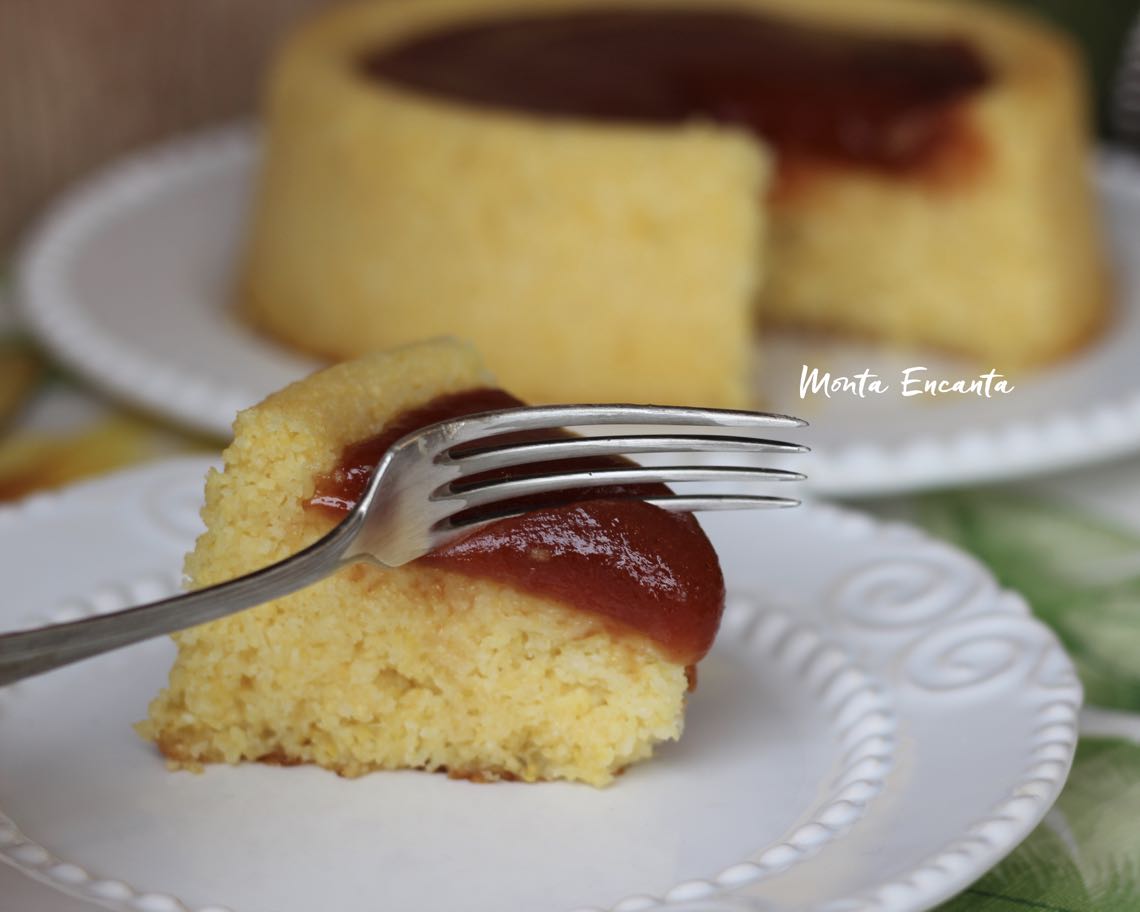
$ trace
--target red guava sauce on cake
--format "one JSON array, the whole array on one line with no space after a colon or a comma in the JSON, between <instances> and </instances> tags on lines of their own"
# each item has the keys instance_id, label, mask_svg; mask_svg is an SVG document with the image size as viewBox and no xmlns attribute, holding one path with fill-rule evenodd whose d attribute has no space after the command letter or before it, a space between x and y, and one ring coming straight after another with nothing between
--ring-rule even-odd
<instances>
[{"instance_id":1,"label":"red guava sauce on cake","mask_svg":"<svg viewBox=\"0 0 1140 912\"><path fill-rule=\"evenodd\" d=\"M674 662L696 663L711 647L724 606L724 584L715 551L692 515L670 513L646 503L611 499L617 493L666 493L669 489L657 484L574 490L574 503L538 508L520 516L498 520L418 559L418 563L472 576L490 579L597 614L621 628L631 628L655 641ZM337 467L318 478L309 507L339 517L351 509L362 495L381 457L399 438L430 423L489 410L521 406L522 402L499 389L479 389L441 396L390 421L378 435L346 446ZM596 458L553 461L509 470L511 476L619 464L620 459ZM526 432L493 438L520 442L550 435Z\"/></svg>"},{"instance_id":2,"label":"red guava sauce on cake","mask_svg":"<svg viewBox=\"0 0 1140 912\"><path fill-rule=\"evenodd\" d=\"M959 103L992 82L990 68L967 40L952 36L889 35L801 23L735 8L647 8L515 14L455 23L364 54L358 65L367 77L474 104L502 107L535 114L612 121L672 123L701 119L743 126L776 146L781 170L813 162L853 166L902 175L945 167L947 157L977 156L977 138L958 115Z\"/></svg>"}]
</instances>

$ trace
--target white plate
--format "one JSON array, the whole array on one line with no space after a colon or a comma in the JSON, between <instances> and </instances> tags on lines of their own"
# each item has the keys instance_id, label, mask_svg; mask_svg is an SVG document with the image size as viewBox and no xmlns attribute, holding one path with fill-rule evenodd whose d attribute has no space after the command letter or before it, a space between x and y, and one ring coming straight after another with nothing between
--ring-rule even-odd
<instances>
[{"instance_id":1,"label":"white plate","mask_svg":"<svg viewBox=\"0 0 1140 912\"><path fill-rule=\"evenodd\" d=\"M94 178L66 197L48 214L24 250L18 272L22 303L33 331L64 361L110 392L200 430L228 437L234 413L317 366L315 362L283 349L236 321L232 306L232 267L241 247L244 216L257 162L257 137L250 127L234 127L169 144L140 155ZM980 368L921 352L886 351L868 346L775 336L763 341L757 385L766 408L805 416L814 424L802 436L816 451L807 469L815 492L859 495L1007 477L1078 465L1140 448L1140 284L1140 166L1122 155L1105 155L1097 174L1117 271L1118 307L1110 330L1076 357L1031 377L1014 377L1015 391L1006 397L952 401L901 397L897 381L890 394L862 399L799 398L802 364L849 375L868 368L893 381L903 366L926 365L932 377L971 378Z\"/></svg>"},{"instance_id":2,"label":"white plate","mask_svg":"<svg viewBox=\"0 0 1140 912\"><path fill-rule=\"evenodd\" d=\"M0 690L0 857L47 884L123 912L270 912L363 908L363 896L388 908L427 912L598 909L626 912L664 907L682 912L916 912L963 888L1012 848L1039 821L1062 787L1074 751L1080 688L1055 638L973 561L912 531L823 505L775 514L719 515L708 523L730 586L729 610L688 711L686 736L603 791L567 783L480 785L417 772L381 773L350 782L315 768L211 767L202 776L170 772L130 728L164 681L173 650L168 640L147 643ZM172 590L181 556L198 529L196 510L207 462L199 457L152 465L0 511L0 575L6 582L0 629L106 611Z\"/></svg>"}]
</instances>

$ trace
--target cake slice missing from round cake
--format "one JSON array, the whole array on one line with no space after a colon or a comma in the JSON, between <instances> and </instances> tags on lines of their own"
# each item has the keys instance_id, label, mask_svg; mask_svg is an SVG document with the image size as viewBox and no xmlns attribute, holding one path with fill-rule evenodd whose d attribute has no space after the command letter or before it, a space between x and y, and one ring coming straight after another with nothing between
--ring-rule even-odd
<instances>
[{"instance_id":1,"label":"cake slice missing from round cake","mask_svg":"<svg viewBox=\"0 0 1140 912\"><path fill-rule=\"evenodd\" d=\"M301 28L283 45L268 84L264 157L237 293L243 312L259 329L295 347L341 358L447 332L473 339L505 384L532 402L645 401L746 408L752 400L753 321L951 352L1005 372L1048 364L1078 349L1107 323L1111 288L1087 166L1089 153L1081 67L1068 42L1045 26L991 4L896 0L746 0L725 4L672 0L424 0L340 5Z\"/></svg>"},{"instance_id":2,"label":"cake slice missing from round cake","mask_svg":"<svg viewBox=\"0 0 1140 912\"><path fill-rule=\"evenodd\" d=\"M597 501L541 510L493 524L401 569L355 564L292 596L177 635L178 653L169 681L138 728L177 767L236 762L314 763L352 777L375 769L419 768L479 779L568 779L603 785L630 763L649 756L656 743L679 737L692 668L710 647L723 608L723 582L713 549L692 516L665 513L654 506ZM451 414L481 410L501 398L472 350L457 343L433 342L338 365L291 386L238 416L223 470L209 475L203 516L207 527L185 565L195 588L231 578L292 554L327 532L338 519L327 495L361 444Z\"/></svg>"}]
</instances>

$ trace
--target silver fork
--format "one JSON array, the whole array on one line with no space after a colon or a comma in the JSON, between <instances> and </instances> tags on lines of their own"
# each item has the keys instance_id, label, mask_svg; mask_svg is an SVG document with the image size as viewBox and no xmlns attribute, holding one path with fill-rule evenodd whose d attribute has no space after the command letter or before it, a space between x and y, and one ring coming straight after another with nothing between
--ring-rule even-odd
<instances>
[{"instance_id":1,"label":"silver fork","mask_svg":"<svg viewBox=\"0 0 1140 912\"><path fill-rule=\"evenodd\" d=\"M617 455L708 452L744 455L803 452L806 448L757 436L764 431L804 426L802 421L785 416L723 410L627 405L575 405L506 409L435 423L401 438L385 453L359 502L334 529L313 544L285 560L233 580L111 614L0 636L0 686L139 641L217 619L297 591L354 561L365 560L387 567L398 567L485 523L535 509L535 497L559 503L573 502L575 489L678 482L744 482L800 480L801 473L746 465L622 465L511 476L508 470L553 460ZM763 494L722 493L654 494L616 490L614 497L644 501L674 512L794 506L798 500ZM485 439L523 431L550 431L551 437L523 443L507 443ZM566 429L582 436L559 436Z\"/></svg>"}]
</instances>

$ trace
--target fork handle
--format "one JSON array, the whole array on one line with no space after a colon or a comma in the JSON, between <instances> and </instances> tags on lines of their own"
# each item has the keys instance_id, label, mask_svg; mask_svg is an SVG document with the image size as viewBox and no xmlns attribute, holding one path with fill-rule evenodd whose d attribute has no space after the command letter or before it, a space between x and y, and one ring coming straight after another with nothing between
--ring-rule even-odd
<instances>
[{"instance_id":1,"label":"fork handle","mask_svg":"<svg viewBox=\"0 0 1140 912\"><path fill-rule=\"evenodd\" d=\"M354 511L326 536L286 560L227 582L108 614L0 636L0 686L157 636L174 632L227 616L296 591L326 576L360 555L345 559L345 555L358 532L363 516Z\"/></svg>"}]
</instances>

